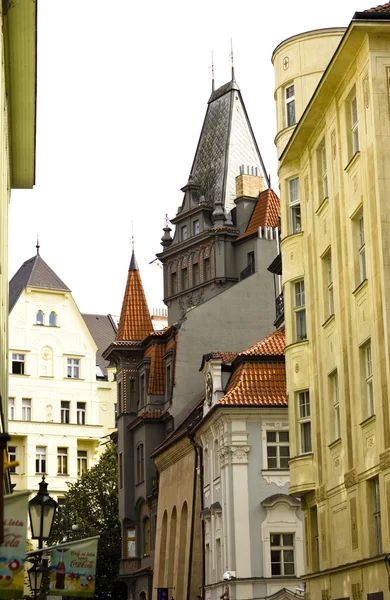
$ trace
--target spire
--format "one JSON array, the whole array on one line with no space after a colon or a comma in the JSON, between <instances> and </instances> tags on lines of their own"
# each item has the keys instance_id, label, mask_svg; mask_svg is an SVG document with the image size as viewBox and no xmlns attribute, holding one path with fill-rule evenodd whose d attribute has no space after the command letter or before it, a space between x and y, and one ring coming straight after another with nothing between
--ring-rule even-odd
<instances>
[{"instance_id":1,"label":"spire","mask_svg":"<svg viewBox=\"0 0 390 600\"><path fill-rule=\"evenodd\" d=\"M152 323L140 274L134 251L134 243L132 239L132 254L128 274L126 286L116 338L116 341L142 341L153 329Z\"/></svg>"},{"instance_id":2,"label":"spire","mask_svg":"<svg viewBox=\"0 0 390 600\"><path fill-rule=\"evenodd\" d=\"M36 246L37 254L38 257L40 253L39 252L40 248L39 241L39 237L37 234L37 242Z\"/></svg>"},{"instance_id":3,"label":"spire","mask_svg":"<svg viewBox=\"0 0 390 600\"><path fill-rule=\"evenodd\" d=\"M235 80L234 63L233 45L232 38L231 39L231 55L230 53L231 59L231 73L232 75L231 80L233 81Z\"/></svg>"}]
</instances>

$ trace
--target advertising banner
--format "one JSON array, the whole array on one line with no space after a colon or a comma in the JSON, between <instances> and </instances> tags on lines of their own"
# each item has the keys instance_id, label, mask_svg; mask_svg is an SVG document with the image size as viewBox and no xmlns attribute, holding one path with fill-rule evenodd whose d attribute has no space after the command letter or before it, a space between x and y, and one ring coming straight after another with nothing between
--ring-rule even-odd
<instances>
[{"instance_id":1,"label":"advertising banner","mask_svg":"<svg viewBox=\"0 0 390 600\"><path fill-rule=\"evenodd\" d=\"M28 492L16 493L4 497L4 542L0 546L0 599L7 598L17 599L23 597L24 581L24 568L26 549L27 523L28 515L28 500L29 496Z\"/></svg>"},{"instance_id":2,"label":"advertising banner","mask_svg":"<svg viewBox=\"0 0 390 600\"><path fill-rule=\"evenodd\" d=\"M95 589L95 584L98 538L98 536L59 545L51 548L50 571L50 587L49 594L55 596L76 596L82 598L93 598Z\"/></svg>"}]
</instances>

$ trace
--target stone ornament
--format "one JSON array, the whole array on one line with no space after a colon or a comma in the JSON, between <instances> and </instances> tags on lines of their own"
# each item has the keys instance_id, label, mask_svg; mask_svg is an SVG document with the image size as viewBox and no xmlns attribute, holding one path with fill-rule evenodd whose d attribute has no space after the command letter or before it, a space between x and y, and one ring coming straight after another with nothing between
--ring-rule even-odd
<instances>
[{"instance_id":1,"label":"stone ornament","mask_svg":"<svg viewBox=\"0 0 390 600\"><path fill-rule=\"evenodd\" d=\"M330 596L329 595L329 590L327 589L323 589L321 592L321 596L322 600L329 600Z\"/></svg>"},{"instance_id":2,"label":"stone ornament","mask_svg":"<svg viewBox=\"0 0 390 600\"><path fill-rule=\"evenodd\" d=\"M360 600L362 597L362 589L360 583L356 583L352 584L352 594L353 600Z\"/></svg>"},{"instance_id":3,"label":"stone ornament","mask_svg":"<svg viewBox=\"0 0 390 600\"><path fill-rule=\"evenodd\" d=\"M346 488L352 487L353 485L357 484L358 480L357 474L355 469L352 470L344 474L344 483Z\"/></svg>"},{"instance_id":4,"label":"stone ornament","mask_svg":"<svg viewBox=\"0 0 390 600\"><path fill-rule=\"evenodd\" d=\"M283 70L288 70L289 66L289 57L287 56L285 56L283 60Z\"/></svg>"},{"instance_id":5,"label":"stone ornament","mask_svg":"<svg viewBox=\"0 0 390 600\"><path fill-rule=\"evenodd\" d=\"M248 464L248 455L250 450L250 446L248 445L244 445L246 446L232 446L230 447L230 451L232 459L232 464Z\"/></svg>"},{"instance_id":6,"label":"stone ornament","mask_svg":"<svg viewBox=\"0 0 390 600\"><path fill-rule=\"evenodd\" d=\"M316 489L316 503L319 503L325 500L326 498L325 486L323 485Z\"/></svg>"},{"instance_id":7,"label":"stone ornament","mask_svg":"<svg viewBox=\"0 0 390 600\"><path fill-rule=\"evenodd\" d=\"M389 466L390 468L390 448L387 449L387 450L379 455L380 463L380 469L383 470L388 468Z\"/></svg>"},{"instance_id":8,"label":"stone ornament","mask_svg":"<svg viewBox=\"0 0 390 600\"><path fill-rule=\"evenodd\" d=\"M222 468L228 465L229 459L229 447L227 446L222 446L220 449L220 467Z\"/></svg>"}]
</instances>

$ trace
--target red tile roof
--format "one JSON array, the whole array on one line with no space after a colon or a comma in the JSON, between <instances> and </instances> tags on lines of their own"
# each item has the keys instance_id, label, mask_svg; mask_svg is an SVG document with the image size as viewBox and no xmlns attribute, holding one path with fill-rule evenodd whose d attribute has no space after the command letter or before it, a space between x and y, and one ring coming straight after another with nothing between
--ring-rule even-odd
<instances>
[{"instance_id":1,"label":"red tile roof","mask_svg":"<svg viewBox=\"0 0 390 600\"><path fill-rule=\"evenodd\" d=\"M286 388L286 379L285 364L281 362L245 362L240 364L236 371L233 374L228 385L227 392L218 403L220 405L241 406L255 406L284 407L288 406Z\"/></svg>"},{"instance_id":2,"label":"red tile roof","mask_svg":"<svg viewBox=\"0 0 390 600\"><path fill-rule=\"evenodd\" d=\"M280 207L280 199L272 189L268 189L261 192L261 193L253 211L251 218L243 235L237 238L237 240L241 240L252 235L257 233L259 227L279 227Z\"/></svg>"},{"instance_id":3,"label":"red tile roof","mask_svg":"<svg viewBox=\"0 0 390 600\"><path fill-rule=\"evenodd\" d=\"M390 12L390 3L385 3L385 4L374 7L363 11L364 12L368 12L373 13L380 12L385 13Z\"/></svg>"},{"instance_id":4,"label":"red tile roof","mask_svg":"<svg viewBox=\"0 0 390 600\"><path fill-rule=\"evenodd\" d=\"M166 352L166 344L152 344L145 352L144 357L152 359L151 360L148 385L148 394L154 394L161 395L165 393L165 361L162 359Z\"/></svg>"},{"instance_id":5,"label":"red tile roof","mask_svg":"<svg viewBox=\"0 0 390 600\"><path fill-rule=\"evenodd\" d=\"M122 307L117 334L116 341L143 340L153 329L152 322L146 300L145 294L137 264L133 253L128 274L127 282Z\"/></svg>"},{"instance_id":6,"label":"red tile roof","mask_svg":"<svg viewBox=\"0 0 390 600\"><path fill-rule=\"evenodd\" d=\"M240 353L239 356L245 357L254 356L284 356L285 340L285 330L284 326L278 329L272 333L260 342L254 345Z\"/></svg>"}]
</instances>

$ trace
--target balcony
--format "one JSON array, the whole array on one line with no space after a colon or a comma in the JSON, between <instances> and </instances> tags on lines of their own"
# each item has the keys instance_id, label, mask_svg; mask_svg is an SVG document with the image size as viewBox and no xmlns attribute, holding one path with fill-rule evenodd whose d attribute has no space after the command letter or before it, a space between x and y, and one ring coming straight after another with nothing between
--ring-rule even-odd
<instances>
[{"instance_id":1,"label":"balcony","mask_svg":"<svg viewBox=\"0 0 390 600\"><path fill-rule=\"evenodd\" d=\"M275 301L276 313L276 317L274 323L274 327L279 327L284 321L284 297L283 292L281 292Z\"/></svg>"},{"instance_id":2,"label":"balcony","mask_svg":"<svg viewBox=\"0 0 390 600\"><path fill-rule=\"evenodd\" d=\"M255 264L254 262L250 262L245 269L243 269L240 273L240 278L239 276L240 281L241 281L245 279L251 275L254 274L255 270Z\"/></svg>"},{"instance_id":3,"label":"balcony","mask_svg":"<svg viewBox=\"0 0 390 600\"><path fill-rule=\"evenodd\" d=\"M289 494L296 497L302 497L307 493L314 490L316 486L315 481L315 467L313 457L313 453L308 453L293 458L289 461L290 473L290 483Z\"/></svg>"}]
</instances>

